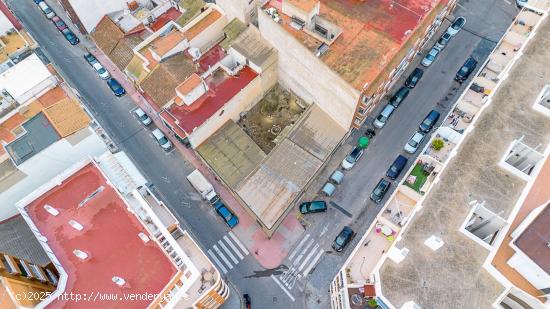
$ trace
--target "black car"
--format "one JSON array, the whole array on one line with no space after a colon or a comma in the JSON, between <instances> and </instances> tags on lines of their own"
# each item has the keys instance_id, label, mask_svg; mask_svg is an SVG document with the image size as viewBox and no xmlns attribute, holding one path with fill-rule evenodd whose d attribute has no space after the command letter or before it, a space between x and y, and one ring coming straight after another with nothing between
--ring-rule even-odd
<instances>
[{"instance_id":1,"label":"black car","mask_svg":"<svg viewBox=\"0 0 550 309\"><path fill-rule=\"evenodd\" d=\"M434 110L432 110L425 118L422 122L419 127L419 130L425 133L428 133L433 127L437 122L440 116L440 113Z\"/></svg>"},{"instance_id":2,"label":"black car","mask_svg":"<svg viewBox=\"0 0 550 309\"><path fill-rule=\"evenodd\" d=\"M243 296L245 303L245 308L247 309L251 309L251 299L249 295L250 294L244 294Z\"/></svg>"},{"instance_id":3,"label":"black car","mask_svg":"<svg viewBox=\"0 0 550 309\"><path fill-rule=\"evenodd\" d=\"M372 192L370 196L370 199L376 203L378 203L381 201L388 190L391 184L390 182L384 179L381 179L376 186Z\"/></svg>"},{"instance_id":4,"label":"black car","mask_svg":"<svg viewBox=\"0 0 550 309\"><path fill-rule=\"evenodd\" d=\"M77 45L80 41L78 38L70 29L66 28L61 31L64 36L68 42L72 45Z\"/></svg>"},{"instance_id":5,"label":"black car","mask_svg":"<svg viewBox=\"0 0 550 309\"><path fill-rule=\"evenodd\" d=\"M405 86L409 88L414 88L422 77L424 72L423 70L419 68L415 68L415 69L409 76L405 82Z\"/></svg>"},{"instance_id":6,"label":"black car","mask_svg":"<svg viewBox=\"0 0 550 309\"><path fill-rule=\"evenodd\" d=\"M406 165L408 161L408 159L402 155L398 155L398 156L387 171L386 176L391 179L394 180L397 178Z\"/></svg>"},{"instance_id":7,"label":"black car","mask_svg":"<svg viewBox=\"0 0 550 309\"><path fill-rule=\"evenodd\" d=\"M337 252L342 252L343 250L347 245L353 238L354 234L353 230L349 227L345 226L335 239L332 245L332 248Z\"/></svg>"},{"instance_id":8,"label":"black car","mask_svg":"<svg viewBox=\"0 0 550 309\"><path fill-rule=\"evenodd\" d=\"M107 82L108 85L115 95L115 96L120 97L124 95L126 93L125 90L116 79L112 78L110 78Z\"/></svg>"},{"instance_id":9,"label":"black car","mask_svg":"<svg viewBox=\"0 0 550 309\"><path fill-rule=\"evenodd\" d=\"M475 69L477 65L477 61L473 58L471 57L467 59L463 65L459 70L456 75L455 78L456 81L461 82L465 81L469 76Z\"/></svg>"},{"instance_id":10,"label":"black car","mask_svg":"<svg viewBox=\"0 0 550 309\"><path fill-rule=\"evenodd\" d=\"M93 55L90 53L88 53L84 55L84 59L91 65L93 66L94 63L98 62L97 58Z\"/></svg>"},{"instance_id":11,"label":"black car","mask_svg":"<svg viewBox=\"0 0 550 309\"><path fill-rule=\"evenodd\" d=\"M302 214L313 213L324 212L327 210L327 206L325 202L323 201L314 201L310 202L305 202L301 204L300 203L299 209Z\"/></svg>"},{"instance_id":12,"label":"black car","mask_svg":"<svg viewBox=\"0 0 550 309\"><path fill-rule=\"evenodd\" d=\"M410 89L406 87L401 87L394 95L390 100L389 103L395 107L397 108L401 103L401 102L405 100L405 99L408 95L410 91Z\"/></svg>"}]
</instances>

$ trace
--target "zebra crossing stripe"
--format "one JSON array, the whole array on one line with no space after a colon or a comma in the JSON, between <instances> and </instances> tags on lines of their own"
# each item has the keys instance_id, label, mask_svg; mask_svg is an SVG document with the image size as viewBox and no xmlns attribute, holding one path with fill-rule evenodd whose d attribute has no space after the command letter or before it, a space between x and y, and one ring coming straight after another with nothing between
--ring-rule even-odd
<instances>
[{"instance_id":1,"label":"zebra crossing stripe","mask_svg":"<svg viewBox=\"0 0 550 309\"><path fill-rule=\"evenodd\" d=\"M231 241L229 239L225 234L224 237L223 237L226 243L232 248L235 253L239 258L240 260L244 259L244 257Z\"/></svg>"},{"instance_id":2,"label":"zebra crossing stripe","mask_svg":"<svg viewBox=\"0 0 550 309\"><path fill-rule=\"evenodd\" d=\"M246 255L250 254L249 253L249 252L246 248L241 242L233 233L232 231L228 231L230 232L228 233L230 236L241 249L245 254Z\"/></svg>"},{"instance_id":3,"label":"zebra crossing stripe","mask_svg":"<svg viewBox=\"0 0 550 309\"><path fill-rule=\"evenodd\" d=\"M304 268L306 264L316 251L318 247L319 249L319 244L316 244L303 261L298 270L299 271L300 271Z\"/></svg>"},{"instance_id":4,"label":"zebra crossing stripe","mask_svg":"<svg viewBox=\"0 0 550 309\"><path fill-rule=\"evenodd\" d=\"M310 236L310 234L306 234L306 235L300 242L296 248L291 254L289 257L289 260L292 261L292 260L298 251L299 251L301 247L304 243Z\"/></svg>"},{"instance_id":5,"label":"zebra crossing stripe","mask_svg":"<svg viewBox=\"0 0 550 309\"><path fill-rule=\"evenodd\" d=\"M324 253L324 252L321 247L320 250L313 260L312 263L310 263L308 267L304 270L303 274L306 276L308 275L312 268L313 268Z\"/></svg>"},{"instance_id":6,"label":"zebra crossing stripe","mask_svg":"<svg viewBox=\"0 0 550 309\"><path fill-rule=\"evenodd\" d=\"M230 270L234 268L233 267L231 263L229 261L221 251L216 245L213 245L213 247L216 252L228 266Z\"/></svg>"},{"instance_id":7,"label":"zebra crossing stripe","mask_svg":"<svg viewBox=\"0 0 550 309\"><path fill-rule=\"evenodd\" d=\"M218 240L218 243L231 259L234 263L235 265L238 264L239 261L238 261L227 247L221 240Z\"/></svg>"},{"instance_id":8,"label":"zebra crossing stripe","mask_svg":"<svg viewBox=\"0 0 550 309\"><path fill-rule=\"evenodd\" d=\"M219 260L209 248L207 251L210 256L221 270L225 275L227 272L227 270Z\"/></svg>"},{"instance_id":9,"label":"zebra crossing stripe","mask_svg":"<svg viewBox=\"0 0 550 309\"><path fill-rule=\"evenodd\" d=\"M301 251L297 258L293 261L293 265L298 265L303 256L305 255L307 251L315 242L314 238L313 240L312 238L311 241L307 243L307 245Z\"/></svg>"}]
</instances>

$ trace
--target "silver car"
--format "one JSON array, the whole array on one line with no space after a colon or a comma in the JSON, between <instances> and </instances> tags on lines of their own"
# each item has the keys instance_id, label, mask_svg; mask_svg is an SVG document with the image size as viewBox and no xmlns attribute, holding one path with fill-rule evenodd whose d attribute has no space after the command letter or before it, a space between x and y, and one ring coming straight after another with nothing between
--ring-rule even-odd
<instances>
[{"instance_id":1,"label":"silver car","mask_svg":"<svg viewBox=\"0 0 550 309\"><path fill-rule=\"evenodd\" d=\"M425 133L418 131L411 136L411 137L407 143L404 148L405 152L412 154L414 154L418 149L418 148L422 142L426 135Z\"/></svg>"},{"instance_id":2,"label":"silver car","mask_svg":"<svg viewBox=\"0 0 550 309\"><path fill-rule=\"evenodd\" d=\"M440 51L440 49L434 46L430 51L424 58L421 63L423 66L427 67L431 65L436 58Z\"/></svg>"},{"instance_id":3,"label":"silver car","mask_svg":"<svg viewBox=\"0 0 550 309\"><path fill-rule=\"evenodd\" d=\"M150 117L140 108L137 108L134 112L134 113L142 124L147 126L148 125L152 123L152 121Z\"/></svg>"},{"instance_id":4,"label":"silver car","mask_svg":"<svg viewBox=\"0 0 550 309\"><path fill-rule=\"evenodd\" d=\"M395 109L394 105L388 104L387 104L381 112L373 122L373 125L377 128L381 129L385 125Z\"/></svg>"}]
</instances>

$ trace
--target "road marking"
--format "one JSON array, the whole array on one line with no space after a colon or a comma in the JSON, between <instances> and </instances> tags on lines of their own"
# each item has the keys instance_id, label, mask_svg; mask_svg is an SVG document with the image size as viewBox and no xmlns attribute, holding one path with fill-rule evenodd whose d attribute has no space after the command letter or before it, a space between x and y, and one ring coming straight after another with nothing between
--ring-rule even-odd
<instances>
[{"instance_id":1,"label":"road marking","mask_svg":"<svg viewBox=\"0 0 550 309\"><path fill-rule=\"evenodd\" d=\"M336 209L343 213L345 215L350 218L352 218L352 214L350 213L346 210L334 202L332 201L328 202Z\"/></svg>"},{"instance_id":2,"label":"road marking","mask_svg":"<svg viewBox=\"0 0 550 309\"><path fill-rule=\"evenodd\" d=\"M300 271L304 268L306 264L316 251L319 247L319 244L316 244L303 261L298 270Z\"/></svg>"},{"instance_id":3,"label":"road marking","mask_svg":"<svg viewBox=\"0 0 550 309\"><path fill-rule=\"evenodd\" d=\"M511 2L507 0L502 0L509 5L513 5L512 4Z\"/></svg>"},{"instance_id":4,"label":"road marking","mask_svg":"<svg viewBox=\"0 0 550 309\"><path fill-rule=\"evenodd\" d=\"M323 251L321 247L321 249L315 257L313 261L309 264L308 268L305 269L303 273L305 277L306 276L307 276L311 270L313 268L324 253L324 249Z\"/></svg>"},{"instance_id":5,"label":"road marking","mask_svg":"<svg viewBox=\"0 0 550 309\"><path fill-rule=\"evenodd\" d=\"M222 271L225 275L227 272L227 270L219 260L209 248L207 251L210 256L214 261L217 265Z\"/></svg>"},{"instance_id":6,"label":"road marking","mask_svg":"<svg viewBox=\"0 0 550 309\"><path fill-rule=\"evenodd\" d=\"M270 276L277 284L285 293L294 303L295 299L292 295L283 285L273 274Z\"/></svg>"},{"instance_id":7,"label":"road marking","mask_svg":"<svg viewBox=\"0 0 550 309\"><path fill-rule=\"evenodd\" d=\"M300 261L305 254L309 247L315 243L315 240L313 239L312 238L310 242L308 242L307 246L304 247L304 249L302 249L300 253L296 259L296 260L293 261L293 265L298 265Z\"/></svg>"},{"instance_id":8,"label":"road marking","mask_svg":"<svg viewBox=\"0 0 550 309\"><path fill-rule=\"evenodd\" d=\"M213 247L217 254L221 257L224 262L228 265L229 269L233 269L233 267L231 263L229 261L221 251L215 244Z\"/></svg>"},{"instance_id":9,"label":"road marking","mask_svg":"<svg viewBox=\"0 0 550 309\"><path fill-rule=\"evenodd\" d=\"M228 233L231 237L242 250L245 254L246 255L250 254L249 253L249 252L246 248L241 242L233 233L232 231L228 231L230 232Z\"/></svg>"},{"instance_id":10,"label":"road marking","mask_svg":"<svg viewBox=\"0 0 550 309\"><path fill-rule=\"evenodd\" d=\"M291 254L289 257L289 260L292 260L295 255L299 250L300 248L303 244L310 236L310 234L306 234L306 236L301 240L299 244L296 248Z\"/></svg>"},{"instance_id":11,"label":"road marking","mask_svg":"<svg viewBox=\"0 0 550 309\"><path fill-rule=\"evenodd\" d=\"M227 247L221 240L218 240L218 243L224 250L229 256L234 263L235 265L239 262Z\"/></svg>"},{"instance_id":12,"label":"road marking","mask_svg":"<svg viewBox=\"0 0 550 309\"><path fill-rule=\"evenodd\" d=\"M244 257L231 241L229 239L226 234L225 236L223 237L226 242L233 250L241 260L245 258Z\"/></svg>"}]
</instances>

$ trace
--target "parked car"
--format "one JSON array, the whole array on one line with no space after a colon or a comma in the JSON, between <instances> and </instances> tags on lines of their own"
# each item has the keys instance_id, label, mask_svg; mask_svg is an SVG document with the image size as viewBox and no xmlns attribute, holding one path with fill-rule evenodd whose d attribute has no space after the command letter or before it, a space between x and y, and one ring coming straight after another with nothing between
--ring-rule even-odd
<instances>
[{"instance_id":1,"label":"parked car","mask_svg":"<svg viewBox=\"0 0 550 309\"><path fill-rule=\"evenodd\" d=\"M76 35L69 29L67 28L61 31L61 32L69 43L72 45L77 45L80 41Z\"/></svg>"},{"instance_id":2,"label":"parked car","mask_svg":"<svg viewBox=\"0 0 550 309\"><path fill-rule=\"evenodd\" d=\"M134 114L136 115L138 119L142 124L147 126L148 125L152 123L152 121L150 117L140 108L136 108L138 109L134 110Z\"/></svg>"},{"instance_id":3,"label":"parked car","mask_svg":"<svg viewBox=\"0 0 550 309\"><path fill-rule=\"evenodd\" d=\"M38 5L42 11L46 16L48 19L52 19L57 14L44 2L42 1L38 3Z\"/></svg>"},{"instance_id":4,"label":"parked car","mask_svg":"<svg viewBox=\"0 0 550 309\"><path fill-rule=\"evenodd\" d=\"M99 75L101 79L105 80L110 78L111 77L109 72L98 62L96 61L92 66L96 71Z\"/></svg>"},{"instance_id":5,"label":"parked car","mask_svg":"<svg viewBox=\"0 0 550 309\"><path fill-rule=\"evenodd\" d=\"M420 125L419 130L425 133L428 133L433 127L437 122L440 116L440 113L432 109L424 119Z\"/></svg>"},{"instance_id":6,"label":"parked car","mask_svg":"<svg viewBox=\"0 0 550 309\"><path fill-rule=\"evenodd\" d=\"M440 51L441 50L434 46L423 59L421 62L422 65L426 67L429 67L435 60Z\"/></svg>"},{"instance_id":7,"label":"parked car","mask_svg":"<svg viewBox=\"0 0 550 309\"><path fill-rule=\"evenodd\" d=\"M415 68L415 69L409 76L405 82L405 86L409 88L414 88L422 77L424 72L423 70L419 68Z\"/></svg>"},{"instance_id":8,"label":"parked car","mask_svg":"<svg viewBox=\"0 0 550 309\"><path fill-rule=\"evenodd\" d=\"M63 31L64 29L68 28L68 27L64 21L58 16L54 16L51 20L59 31Z\"/></svg>"},{"instance_id":9,"label":"parked car","mask_svg":"<svg viewBox=\"0 0 550 309\"><path fill-rule=\"evenodd\" d=\"M356 163L363 154L364 150L357 146L353 148L353 149L347 157L343 160L341 165L344 170L350 170Z\"/></svg>"},{"instance_id":10,"label":"parked car","mask_svg":"<svg viewBox=\"0 0 550 309\"><path fill-rule=\"evenodd\" d=\"M324 212L327 210L327 206L325 202L323 201L312 201L310 202L305 202L300 204L299 209L302 214L313 213Z\"/></svg>"},{"instance_id":11,"label":"parked car","mask_svg":"<svg viewBox=\"0 0 550 309\"><path fill-rule=\"evenodd\" d=\"M419 146L425 137L426 134L420 131L416 131L411 137L406 144L404 148L404 150L408 153L412 154L416 152Z\"/></svg>"},{"instance_id":12,"label":"parked car","mask_svg":"<svg viewBox=\"0 0 550 309\"><path fill-rule=\"evenodd\" d=\"M472 57L469 57L465 62L461 68L460 68L455 77L455 80L461 83L462 82L466 80L475 69L477 65L477 61Z\"/></svg>"},{"instance_id":13,"label":"parked car","mask_svg":"<svg viewBox=\"0 0 550 309\"><path fill-rule=\"evenodd\" d=\"M524 6L528 4L529 0L516 0L516 6L520 9L524 7Z\"/></svg>"},{"instance_id":14,"label":"parked car","mask_svg":"<svg viewBox=\"0 0 550 309\"><path fill-rule=\"evenodd\" d=\"M239 222L237 216L236 216L226 207L224 203L218 200L214 205L213 205L217 213L225 222L230 228L234 228L238 223Z\"/></svg>"},{"instance_id":15,"label":"parked car","mask_svg":"<svg viewBox=\"0 0 550 309\"><path fill-rule=\"evenodd\" d=\"M466 22L466 19L463 17L459 17L455 19L455 21L449 27L446 32L450 34L451 36L455 36L464 26Z\"/></svg>"},{"instance_id":16,"label":"parked car","mask_svg":"<svg viewBox=\"0 0 550 309\"><path fill-rule=\"evenodd\" d=\"M115 95L115 96L120 97L124 95L126 93L124 89L116 79L112 78L111 78L107 80L107 83L108 85Z\"/></svg>"},{"instance_id":17,"label":"parked car","mask_svg":"<svg viewBox=\"0 0 550 309\"><path fill-rule=\"evenodd\" d=\"M408 95L410 91L410 89L406 87L401 87L392 97L388 102L396 108L403 102Z\"/></svg>"},{"instance_id":18,"label":"parked car","mask_svg":"<svg viewBox=\"0 0 550 309\"><path fill-rule=\"evenodd\" d=\"M353 230L349 227L345 226L335 239L332 245L332 248L337 252L342 252L344 249L349 243L353 238L354 234Z\"/></svg>"},{"instance_id":19,"label":"parked car","mask_svg":"<svg viewBox=\"0 0 550 309\"><path fill-rule=\"evenodd\" d=\"M244 294L243 296L245 303L245 308L247 309L251 309L251 299L249 295L248 294Z\"/></svg>"},{"instance_id":20,"label":"parked car","mask_svg":"<svg viewBox=\"0 0 550 309\"><path fill-rule=\"evenodd\" d=\"M84 59L88 62L88 64L92 65L97 62L98 62L97 58L90 53L88 53L84 55Z\"/></svg>"},{"instance_id":21,"label":"parked car","mask_svg":"<svg viewBox=\"0 0 550 309\"><path fill-rule=\"evenodd\" d=\"M373 202L378 203L382 200L389 188L391 184L390 182L382 178L377 184L371 193L370 198Z\"/></svg>"},{"instance_id":22,"label":"parked car","mask_svg":"<svg viewBox=\"0 0 550 309\"><path fill-rule=\"evenodd\" d=\"M408 161L408 159L402 155L398 155L386 173L386 176L391 179L394 180L398 177L401 172L405 167Z\"/></svg>"},{"instance_id":23,"label":"parked car","mask_svg":"<svg viewBox=\"0 0 550 309\"><path fill-rule=\"evenodd\" d=\"M40 4L38 3L43 2L43 0L32 0L35 2L33 3Z\"/></svg>"},{"instance_id":24,"label":"parked car","mask_svg":"<svg viewBox=\"0 0 550 309\"><path fill-rule=\"evenodd\" d=\"M387 104L377 117L375 119L373 122L374 127L381 129L385 125L395 109L394 105L388 104Z\"/></svg>"},{"instance_id":25,"label":"parked car","mask_svg":"<svg viewBox=\"0 0 550 309\"><path fill-rule=\"evenodd\" d=\"M436 43L435 46L441 50L446 46L452 37L452 35L447 32L445 32L439 39Z\"/></svg>"},{"instance_id":26,"label":"parked car","mask_svg":"<svg viewBox=\"0 0 550 309\"><path fill-rule=\"evenodd\" d=\"M172 143L166 137L160 129L157 128L153 130L152 133L154 137L162 148L167 151L168 150L172 148Z\"/></svg>"}]
</instances>

